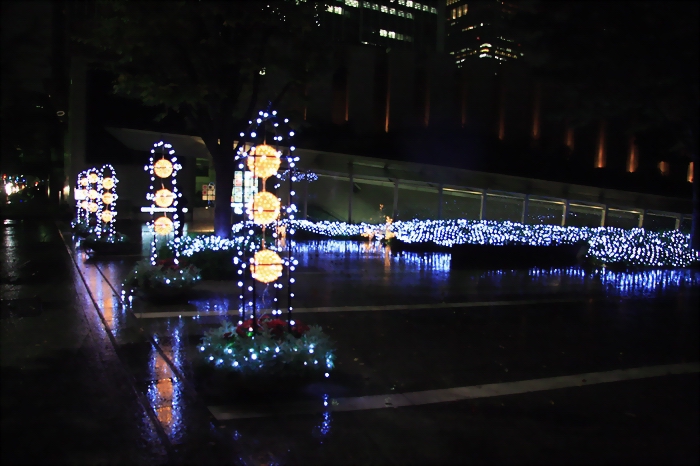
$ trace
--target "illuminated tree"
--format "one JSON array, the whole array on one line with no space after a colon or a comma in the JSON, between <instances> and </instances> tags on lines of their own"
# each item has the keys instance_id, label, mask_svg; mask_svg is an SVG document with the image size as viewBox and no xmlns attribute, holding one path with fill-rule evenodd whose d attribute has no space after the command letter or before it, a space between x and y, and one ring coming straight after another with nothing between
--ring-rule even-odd
<instances>
[{"instance_id":1,"label":"illuminated tree","mask_svg":"<svg viewBox=\"0 0 700 466\"><path fill-rule=\"evenodd\" d=\"M318 36L317 14L321 4L289 1L255 2L148 2L123 0L98 4L98 16L84 25L74 38L86 46L93 59L116 76L114 93L139 100L145 105L163 107L163 117L169 112L179 113L195 133L202 138L213 159L216 179L215 233L220 236L229 236L231 229L231 207L228 201L232 192L235 154L244 141L239 139L239 133L249 125L258 107L271 101L276 108L287 108L286 113L293 114L305 84L318 68L327 62L327 46Z\"/></svg>"}]
</instances>

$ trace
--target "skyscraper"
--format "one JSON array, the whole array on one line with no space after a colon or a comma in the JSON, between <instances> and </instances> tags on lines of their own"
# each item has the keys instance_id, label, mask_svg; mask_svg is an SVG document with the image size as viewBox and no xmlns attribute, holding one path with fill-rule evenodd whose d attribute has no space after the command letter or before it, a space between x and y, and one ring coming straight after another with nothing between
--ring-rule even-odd
<instances>
[{"instance_id":1,"label":"skyscraper","mask_svg":"<svg viewBox=\"0 0 700 466\"><path fill-rule=\"evenodd\" d=\"M465 0L444 0L446 4L446 50L454 59L458 67L462 67L465 61L474 58L494 60L498 62L503 62L516 59L522 56L518 45L513 39L509 38L504 26L505 20L518 7L514 1L492 0L469 2Z\"/></svg>"},{"instance_id":2,"label":"skyscraper","mask_svg":"<svg viewBox=\"0 0 700 466\"><path fill-rule=\"evenodd\" d=\"M374 0L370 1L358 0L337 0L318 4L320 23L334 41L349 44L362 44L379 46L383 48L436 51L439 18L436 0Z\"/></svg>"}]
</instances>

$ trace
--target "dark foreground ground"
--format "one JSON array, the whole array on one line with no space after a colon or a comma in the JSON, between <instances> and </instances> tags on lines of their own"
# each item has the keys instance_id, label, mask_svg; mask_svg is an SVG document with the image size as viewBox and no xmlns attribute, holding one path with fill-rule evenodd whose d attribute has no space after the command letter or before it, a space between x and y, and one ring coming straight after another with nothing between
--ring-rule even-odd
<instances>
[{"instance_id":1,"label":"dark foreground ground","mask_svg":"<svg viewBox=\"0 0 700 466\"><path fill-rule=\"evenodd\" d=\"M322 324L338 345L338 366L328 383L307 387L303 409L289 411L295 400L283 403L277 398L242 399L196 378L199 361L195 345L205 330L219 324L226 316L165 317L174 307L155 307L136 302L133 309L164 317L140 318L121 306L113 291L136 258L96 262L90 261L51 220L17 218L2 223L1 328L2 464L356 464L537 463L696 464L700 463L699 371L590 385L585 382L570 387L483 398L392 407L391 398L410 391L427 400L426 391L673 364L698 362L698 276L689 272L616 276L566 271L449 272L444 255L388 257L386 250L359 250L356 246L325 243L301 250L297 289L300 308L331 306L373 306L373 310L298 314L305 322ZM192 303L182 309L194 310L234 307L226 284L215 284L211 299ZM388 399L379 407L338 412L336 401L364 396ZM431 306L440 302L485 304L444 309ZM385 309L390 304L426 306L419 309ZM519 305L496 304L518 299Z\"/></svg>"}]
</instances>

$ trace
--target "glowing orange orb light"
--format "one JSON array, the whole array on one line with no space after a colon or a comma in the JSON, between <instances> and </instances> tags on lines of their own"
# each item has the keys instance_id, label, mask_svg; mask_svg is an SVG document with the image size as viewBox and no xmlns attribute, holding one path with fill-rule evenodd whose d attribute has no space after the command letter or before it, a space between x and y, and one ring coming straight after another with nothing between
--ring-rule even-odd
<instances>
[{"instance_id":1,"label":"glowing orange orb light","mask_svg":"<svg viewBox=\"0 0 700 466\"><path fill-rule=\"evenodd\" d=\"M155 222L154 227L156 234L163 235L167 235L174 230L174 225L172 221L167 217L163 216L158 218Z\"/></svg>"},{"instance_id":2,"label":"glowing orange orb light","mask_svg":"<svg viewBox=\"0 0 700 466\"><path fill-rule=\"evenodd\" d=\"M113 188L114 186L114 182L113 178L109 177L107 177L103 179L102 184L103 188L108 190Z\"/></svg>"},{"instance_id":3,"label":"glowing orange orb light","mask_svg":"<svg viewBox=\"0 0 700 466\"><path fill-rule=\"evenodd\" d=\"M114 217L112 212L108 210L106 210L102 212L101 217L102 221L106 223L109 223L113 218Z\"/></svg>"},{"instance_id":4,"label":"glowing orange orb light","mask_svg":"<svg viewBox=\"0 0 700 466\"><path fill-rule=\"evenodd\" d=\"M80 185L84 187L86 187L89 183L88 179L86 178L82 178L80 181Z\"/></svg>"},{"instance_id":5,"label":"glowing orange orb light","mask_svg":"<svg viewBox=\"0 0 700 466\"><path fill-rule=\"evenodd\" d=\"M255 195L252 201L248 204L247 209L248 215L252 217L255 224L262 225L266 225L273 222L279 217L280 211L280 202L276 196L268 192L260 192Z\"/></svg>"},{"instance_id":6,"label":"glowing orange orb light","mask_svg":"<svg viewBox=\"0 0 700 466\"><path fill-rule=\"evenodd\" d=\"M167 189L159 189L155 194L154 203L159 207L164 208L168 207L172 205L175 197L174 193Z\"/></svg>"},{"instance_id":7,"label":"glowing orange orb light","mask_svg":"<svg viewBox=\"0 0 700 466\"><path fill-rule=\"evenodd\" d=\"M154 171L155 175L161 178L166 178L170 176L173 171L173 167L172 163L168 160L164 159L159 159L154 165Z\"/></svg>"},{"instance_id":8,"label":"glowing orange orb light","mask_svg":"<svg viewBox=\"0 0 700 466\"><path fill-rule=\"evenodd\" d=\"M274 252L266 249L256 252L253 259L251 259L251 274L254 279L263 283L270 283L278 279L282 274L283 267L282 264L282 259Z\"/></svg>"},{"instance_id":9,"label":"glowing orange orb light","mask_svg":"<svg viewBox=\"0 0 700 466\"><path fill-rule=\"evenodd\" d=\"M98 209L98 207L96 203L92 202L91 201L88 205L88 209L91 213L95 213Z\"/></svg>"},{"instance_id":10,"label":"glowing orange orb light","mask_svg":"<svg viewBox=\"0 0 700 466\"><path fill-rule=\"evenodd\" d=\"M103 203L108 205L114 202L115 197L114 196L111 192L106 192L102 195L102 199Z\"/></svg>"},{"instance_id":11,"label":"glowing orange orb light","mask_svg":"<svg viewBox=\"0 0 700 466\"><path fill-rule=\"evenodd\" d=\"M89 209L89 205L88 201L84 200L83 200L80 205L83 209L87 210Z\"/></svg>"},{"instance_id":12,"label":"glowing orange orb light","mask_svg":"<svg viewBox=\"0 0 700 466\"><path fill-rule=\"evenodd\" d=\"M99 195L100 194L96 191L98 190L91 189L88 194L90 199L97 199Z\"/></svg>"},{"instance_id":13,"label":"glowing orange orb light","mask_svg":"<svg viewBox=\"0 0 700 466\"><path fill-rule=\"evenodd\" d=\"M281 161L278 151L270 146L263 144L251 149L250 154L247 158L247 166L257 177L265 179L277 173L279 169Z\"/></svg>"},{"instance_id":14,"label":"glowing orange orb light","mask_svg":"<svg viewBox=\"0 0 700 466\"><path fill-rule=\"evenodd\" d=\"M95 173L91 173L88 175L88 179L89 183L94 184L98 182L98 175Z\"/></svg>"}]
</instances>

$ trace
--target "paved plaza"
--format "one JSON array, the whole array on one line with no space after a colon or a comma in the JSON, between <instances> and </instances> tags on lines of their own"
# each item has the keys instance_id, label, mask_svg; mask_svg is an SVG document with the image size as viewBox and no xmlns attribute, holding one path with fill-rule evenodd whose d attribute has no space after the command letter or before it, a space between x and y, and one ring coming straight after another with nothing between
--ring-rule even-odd
<instances>
[{"instance_id":1,"label":"paved plaza","mask_svg":"<svg viewBox=\"0 0 700 466\"><path fill-rule=\"evenodd\" d=\"M272 394L236 395L222 379L202 375L198 344L204 332L227 320L238 322L237 293L234 282L204 282L197 285L195 298L185 305L153 305L137 299L122 301L119 284L138 257L92 260L74 243L67 225L46 220L6 219L3 224L2 298L2 463L206 464L365 464L574 463L697 464L700 460L698 303L700 299L700 271L679 269L618 272L596 269L450 270L449 254L393 253L384 246L328 240L297 245L296 318L322 326L336 343L337 365L328 380Z\"/></svg>"}]
</instances>

